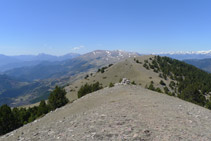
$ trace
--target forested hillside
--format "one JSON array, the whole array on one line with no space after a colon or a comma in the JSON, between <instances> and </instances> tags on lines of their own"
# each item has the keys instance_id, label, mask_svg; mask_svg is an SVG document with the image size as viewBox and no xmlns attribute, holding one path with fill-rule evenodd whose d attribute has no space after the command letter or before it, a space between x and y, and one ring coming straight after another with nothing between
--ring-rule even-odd
<instances>
[{"instance_id":1,"label":"forested hillside","mask_svg":"<svg viewBox=\"0 0 211 141\"><path fill-rule=\"evenodd\" d=\"M159 76L164 79L171 79L171 84L170 82L169 86L172 90L166 90L165 93L169 93L168 94L177 96L182 99L192 102L196 104L210 108L211 101L209 100L211 89L211 74L208 73L193 66L177 60L166 57L155 56L153 59L152 57L150 61L145 60L147 61L142 65L147 69L153 69L155 73L159 73ZM161 85L166 85L164 84L163 84L161 81Z\"/></svg>"}]
</instances>

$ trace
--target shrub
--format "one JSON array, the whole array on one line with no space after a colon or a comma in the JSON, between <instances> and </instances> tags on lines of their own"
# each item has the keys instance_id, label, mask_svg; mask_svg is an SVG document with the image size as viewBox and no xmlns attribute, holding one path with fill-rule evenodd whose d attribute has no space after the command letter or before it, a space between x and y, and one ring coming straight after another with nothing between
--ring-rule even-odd
<instances>
[{"instance_id":1,"label":"shrub","mask_svg":"<svg viewBox=\"0 0 211 141\"><path fill-rule=\"evenodd\" d=\"M136 85L136 82L134 81L131 82L132 85Z\"/></svg>"},{"instance_id":2,"label":"shrub","mask_svg":"<svg viewBox=\"0 0 211 141\"><path fill-rule=\"evenodd\" d=\"M44 100L42 100L39 105L38 108L37 115L38 117L42 115L45 115L47 112L48 114L49 108Z\"/></svg>"},{"instance_id":3,"label":"shrub","mask_svg":"<svg viewBox=\"0 0 211 141\"><path fill-rule=\"evenodd\" d=\"M175 82L173 81L171 81L169 85L170 88L173 89L175 85Z\"/></svg>"},{"instance_id":4,"label":"shrub","mask_svg":"<svg viewBox=\"0 0 211 141\"><path fill-rule=\"evenodd\" d=\"M109 87L114 87L114 84L111 82L110 81Z\"/></svg>"},{"instance_id":5,"label":"shrub","mask_svg":"<svg viewBox=\"0 0 211 141\"><path fill-rule=\"evenodd\" d=\"M119 83L123 82L122 81L122 78L120 78Z\"/></svg>"},{"instance_id":6,"label":"shrub","mask_svg":"<svg viewBox=\"0 0 211 141\"><path fill-rule=\"evenodd\" d=\"M87 79L89 77L88 73L84 78L85 79Z\"/></svg>"},{"instance_id":7,"label":"shrub","mask_svg":"<svg viewBox=\"0 0 211 141\"><path fill-rule=\"evenodd\" d=\"M48 99L48 103L51 109L53 110L57 108L61 107L68 103L70 101L64 96L66 95L66 91L63 89L57 86L56 86L53 92L52 91Z\"/></svg>"},{"instance_id":8,"label":"shrub","mask_svg":"<svg viewBox=\"0 0 211 141\"><path fill-rule=\"evenodd\" d=\"M78 98L80 98L84 96L89 93L102 89L102 87L99 82L97 82L95 83L90 85L86 83L85 85L82 85L78 92Z\"/></svg>"},{"instance_id":9,"label":"shrub","mask_svg":"<svg viewBox=\"0 0 211 141\"><path fill-rule=\"evenodd\" d=\"M143 67L144 67L149 70L149 66L145 63L144 62Z\"/></svg>"},{"instance_id":10,"label":"shrub","mask_svg":"<svg viewBox=\"0 0 211 141\"><path fill-rule=\"evenodd\" d=\"M163 93L161 89L160 88L156 88L155 92L156 91L160 93Z\"/></svg>"},{"instance_id":11,"label":"shrub","mask_svg":"<svg viewBox=\"0 0 211 141\"><path fill-rule=\"evenodd\" d=\"M164 87L164 92L167 94L169 94L169 89L166 87Z\"/></svg>"},{"instance_id":12,"label":"shrub","mask_svg":"<svg viewBox=\"0 0 211 141\"><path fill-rule=\"evenodd\" d=\"M211 97L209 101L209 102L206 103L206 108L210 109L211 111Z\"/></svg>"},{"instance_id":13,"label":"shrub","mask_svg":"<svg viewBox=\"0 0 211 141\"><path fill-rule=\"evenodd\" d=\"M164 86L166 85L162 79L160 82L160 83L163 87Z\"/></svg>"},{"instance_id":14,"label":"shrub","mask_svg":"<svg viewBox=\"0 0 211 141\"><path fill-rule=\"evenodd\" d=\"M154 91L155 89L155 88L152 82L151 83L148 88L149 89Z\"/></svg>"}]
</instances>

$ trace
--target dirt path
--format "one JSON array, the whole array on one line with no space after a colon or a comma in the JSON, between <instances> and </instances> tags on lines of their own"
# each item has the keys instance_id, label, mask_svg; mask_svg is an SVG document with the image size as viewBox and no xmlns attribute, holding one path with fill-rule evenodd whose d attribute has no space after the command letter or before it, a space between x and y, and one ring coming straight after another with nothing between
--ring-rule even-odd
<instances>
[{"instance_id":1,"label":"dirt path","mask_svg":"<svg viewBox=\"0 0 211 141\"><path fill-rule=\"evenodd\" d=\"M183 101L179 99L147 90L137 86L116 86L112 88L107 88L86 96L66 106L48 114L44 117L36 121L10 133L4 136L0 137L0 140L4 140L8 141L12 140L30 140L35 141L40 140L51 141L58 140L67 141L65 140L78 141L85 140L89 141L96 140L136 140L149 141L147 140L159 141L163 140L165 141L190 140L211 141L211 111L193 104Z\"/></svg>"}]
</instances>

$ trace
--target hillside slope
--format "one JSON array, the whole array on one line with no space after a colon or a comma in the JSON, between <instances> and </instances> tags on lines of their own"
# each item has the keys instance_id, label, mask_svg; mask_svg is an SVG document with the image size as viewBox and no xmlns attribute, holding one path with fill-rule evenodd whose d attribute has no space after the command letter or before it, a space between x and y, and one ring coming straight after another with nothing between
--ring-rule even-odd
<instances>
[{"instance_id":1,"label":"hillside slope","mask_svg":"<svg viewBox=\"0 0 211 141\"><path fill-rule=\"evenodd\" d=\"M45 141L58 140L144 140L148 141L153 140L158 141L163 140L161 141L193 140L200 140L207 141L211 140L211 114L210 110L204 108L184 101L177 98L151 91L138 86L124 86L120 85L112 88L106 88L88 95L66 106L48 114L42 118L24 126L19 129L0 137L0 140L4 141L21 140L23 141L28 140L41 140Z\"/></svg>"},{"instance_id":2,"label":"hillside slope","mask_svg":"<svg viewBox=\"0 0 211 141\"><path fill-rule=\"evenodd\" d=\"M185 60L183 61L189 64L193 65L201 69L210 73L211 73L211 58L206 58L208 59L193 59Z\"/></svg>"},{"instance_id":3,"label":"hillside slope","mask_svg":"<svg viewBox=\"0 0 211 141\"><path fill-rule=\"evenodd\" d=\"M130 58L115 64L105 69L103 73L100 71L94 74L89 74L88 72L88 77L85 79L80 80L76 81L65 88L67 92L67 96L70 100L74 100L77 99L77 93L80 87L86 83L91 84L97 82L99 82L105 87L109 86L110 83L118 83L122 78L126 78L130 80L131 82L134 81L137 85L141 85L142 87L149 86L152 80L155 87L158 87L163 90L163 86L160 85L160 81L162 80L166 83L167 87L171 80L170 78L166 80L160 77L159 78L159 73L154 72L152 69L149 70L144 67L143 66L143 65L146 60L150 62L150 58L154 58L156 56L150 55L148 56L143 56L135 57L135 60L134 60L134 57ZM139 60L139 64L135 61L136 60Z\"/></svg>"},{"instance_id":4,"label":"hillside slope","mask_svg":"<svg viewBox=\"0 0 211 141\"><path fill-rule=\"evenodd\" d=\"M130 58L116 64L107 66L100 69L98 71L96 74L87 74L84 80L77 81L66 88L69 98L73 98L69 100L73 100L77 98L77 93L80 87L86 83L91 84L96 82L100 82L103 87L107 86L111 83L119 82L122 78L126 78L130 80L133 84L137 85L141 85L141 86L149 89L155 91L178 97L185 100L211 109L211 75L208 73L193 66L177 60L166 57L154 56L139 56L141 57Z\"/></svg>"}]
</instances>

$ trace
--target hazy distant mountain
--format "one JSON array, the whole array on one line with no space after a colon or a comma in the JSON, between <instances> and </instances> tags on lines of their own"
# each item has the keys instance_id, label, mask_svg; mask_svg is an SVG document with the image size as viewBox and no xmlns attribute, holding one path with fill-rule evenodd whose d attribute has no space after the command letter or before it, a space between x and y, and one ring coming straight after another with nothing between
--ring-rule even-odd
<instances>
[{"instance_id":1,"label":"hazy distant mountain","mask_svg":"<svg viewBox=\"0 0 211 141\"><path fill-rule=\"evenodd\" d=\"M211 58L211 50L209 51L204 51L188 52L177 52L165 53L161 53L157 55L165 56L180 60L191 59L200 59Z\"/></svg>"},{"instance_id":2,"label":"hazy distant mountain","mask_svg":"<svg viewBox=\"0 0 211 141\"><path fill-rule=\"evenodd\" d=\"M0 75L0 95L8 89L11 89L19 87L25 85L25 83L23 82L21 82L17 80L6 75Z\"/></svg>"},{"instance_id":3,"label":"hazy distant mountain","mask_svg":"<svg viewBox=\"0 0 211 141\"><path fill-rule=\"evenodd\" d=\"M211 58L207 58L209 59L193 59L185 60L183 61L189 64L193 65L201 69L210 73L211 73Z\"/></svg>"},{"instance_id":4,"label":"hazy distant mountain","mask_svg":"<svg viewBox=\"0 0 211 141\"><path fill-rule=\"evenodd\" d=\"M53 62L56 61L61 61L74 58L80 56L79 54L74 53L70 53L63 56L56 56L45 54L32 55L28 55L10 56L0 55L0 72L3 72L11 69L18 68L26 66L32 66L37 65L42 62L45 61Z\"/></svg>"},{"instance_id":5,"label":"hazy distant mountain","mask_svg":"<svg viewBox=\"0 0 211 141\"><path fill-rule=\"evenodd\" d=\"M7 64L14 63L21 62L21 61L15 58L8 56L0 54L0 66L6 65Z\"/></svg>"},{"instance_id":6,"label":"hazy distant mountain","mask_svg":"<svg viewBox=\"0 0 211 141\"><path fill-rule=\"evenodd\" d=\"M110 51L98 50L80 56L69 60L53 62L43 62L37 65L33 66L18 68L17 68L4 72L8 75L20 79L31 81L38 79L58 78L64 76L70 76L74 75L78 73L85 72L89 70L94 68L96 69L104 65L105 65L118 62L130 57L139 56L137 55L139 54L135 53L120 51Z\"/></svg>"},{"instance_id":7,"label":"hazy distant mountain","mask_svg":"<svg viewBox=\"0 0 211 141\"><path fill-rule=\"evenodd\" d=\"M71 59L79 56L81 55L75 53L71 53L61 56L55 56L47 54L41 53L43 54L33 55L26 55L12 56L12 57L22 61L62 61L67 59Z\"/></svg>"}]
</instances>

